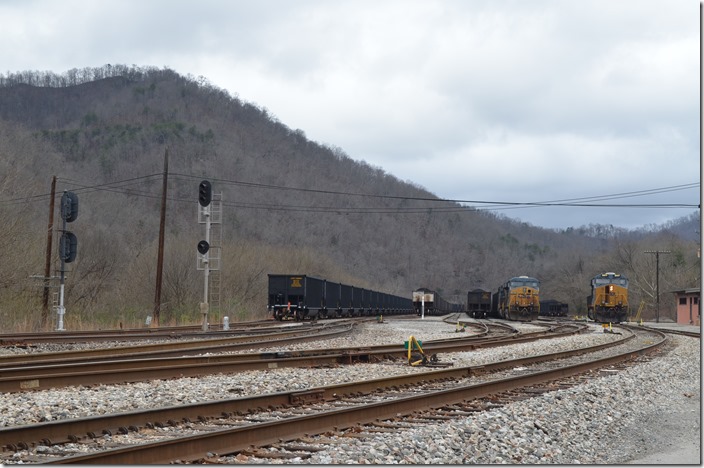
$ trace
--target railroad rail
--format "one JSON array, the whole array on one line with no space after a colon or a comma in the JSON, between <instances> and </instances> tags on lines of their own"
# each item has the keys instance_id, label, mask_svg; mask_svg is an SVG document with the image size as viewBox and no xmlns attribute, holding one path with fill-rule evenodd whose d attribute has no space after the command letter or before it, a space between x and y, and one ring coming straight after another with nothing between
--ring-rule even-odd
<instances>
[{"instance_id":1,"label":"railroad rail","mask_svg":"<svg viewBox=\"0 0 704 468\"><path fill-rule=\"evenodd\" d=\"M315 402L339 401L344 397L368 395L383 389L415 386L422 382L440 382L451 380L451 385L439 390L428 389L419 394L371 403L364 397L364 403L341 409L325 410L306 416L289 416L282 420L248 424L242 427L224 429L141 445L57 459L43 458L42 462L54 463L131 464L182 462L213 458L213 454L223 455L330 431L338 431L368 423L373 424L388 418L392 419L424 409L437 408L477 398L559 379L607 366L651 352L667 341L665 335L657 330L648 331L634 329L617 342L570 351L497 362L481 366L438 370L369 381L349 383L299 392L289 392L124 414L48 423L0 430L0 443L8 450L27 448L39 442L46 445L95 438L95 434L125 434L143 427L175 426L185 421L201 421L207 424L212 418L246 413L255 408L272 410ZM588 362L559 364L568 356L583 355L634 341L635 333L647 333L649 337L623 351ZM476 383L491 373L525 368L535 363L550 361L552 369L521 370L518 375L502 376ZM459 385L456 379L464 379Z\"/></svg>"},{"instance_id":2,"label":"railroad rail","mask_svg":"<svg viewBox=\"0 0 704 468\"><path fill-rule=\"evenodd\" d=\"M699 332L670 328L658 328L645 326L641 326L641 328L651 330L655 330L663 332L669 334L675 334L695 338L701 338L701 333Z\"/></svg>"},{"instance_id":3,"label":"railroad rail","mask_svg":"<svg viewBox=\"0 0 704 468\"><path fill-rule=\"evenodd\" d=\"M21 392L80 385L112 384L181 377L192 377L227 372L237 372L287 367L331 366L361 362L378 362L385 359L403 359L406 351L401 344L383 345L353 349L316 349L301 351L284 351L241 354L212 354L234 349L235 345L228 344L227 346L190 348L187 353L207 354L193 357L185 356L182 350L157 352L162 356L166 354L174 357L154 357L155 352L144 351L137 353L130 348L128 354L117 354L99 355L89 360L77 351L79 357L71 357L62 352L60 356L50 356L47 360L30 362L20 361L15 357L0 362L0 392ZM477 335L424 342L423 347L427 353L443 353L519 343L580 333L588 328L582 324L570 324L529 333L506 333L493 336L482 332ZM323 339L342 332L336 329L326 334L307 335L306 339ZM276 340L276 344L300 340L299 336ZM238 347L251 348L251 342ZM351 325L347 324L347 332Z\"/></svg>"},{"instance_id":4,"label":"railroad rail","mask_svg":"<svg viewBox=\"0 0 704 468\"><path fill-rule=\"evenodd\" d=\"M30 345L40 343L71 343L121 340L126 341L153 340L157 339L197 337L226 335L246 333L250 334L263 333L282 327L271 320L262 320L258 321L236 322L229 325L229 330L224 330L222 324L211 324L206 332L202 330L202 325L190 325L167 327L94 330L60 331L50 331L19 333L6 333L0 334L0 346L14 346Z\"/></svg>"},{"instance_id":5,"label":"railroad rail","mask_svg":"<svg viewBox=\"0 0 704 468\"><path fill-rule=\"evenodd\" d=\"M276 346L289 343L319 340L350 332L355 324L349 321L342 321L332 324L314 324L309 322L304 325L295 327L279 327L273 332L254 335L240 335L232 337L202 337L201 339L184 341L171 341L138 345L126 344L104 348L85 349L53 352L45 352L14 354L0 356L0 369L21 366L49 364L55 362L65 363L72 362L85 362L103 360L116 360L133 359L137 357L160 357L194 355L209 353L235 351L243 349Z\"/></svg>"}]
</instances>

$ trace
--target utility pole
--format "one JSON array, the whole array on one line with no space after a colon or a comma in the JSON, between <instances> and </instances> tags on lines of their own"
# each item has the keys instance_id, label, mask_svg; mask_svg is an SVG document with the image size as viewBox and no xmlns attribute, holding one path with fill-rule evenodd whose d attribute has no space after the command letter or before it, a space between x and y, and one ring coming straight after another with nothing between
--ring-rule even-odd
<instances>
[{"instance_id":1,"label":"utility pole","mask_svg":"<svg viewBox=\"0 0 704 468\"><path fill-rule=\"evenodd\" d=\"M41 318L42 326L46 327L49 315L49 297L50 293L51 269L52 248L53 236L53 230L55 203L56 176L52 176L49 214L49 219L47 233L46 255L44 277L43 301L43 305Z\"/></svg>"},{"instance_id":2,"label":"utility pole","mask_svg":"<svg viewBox=\"0 0 704 468\"><path fill-rule=\"evenodd\" d=\"M644 251L644 253L656 254L656 323L659 323L660 311L660 307L659 284L659 258L660 254L668 254L672 251L661 251Z\"/></svg>"},{"instance_id":3,"label":"utility pole","mask_svg":"<svg viewBox=\"0 0 704 468\"><path fill-rule=\"evenodd\" d=\"M162 194L160 218L160 226L158 250L158 255L156 275L156 280L155 295L153 313L153 320L151 324L154 327L159 327L161 298L161 292L163 269L164 242L165 228L166 204L168 173L168 147L165 151Z\"/></svg>"}]
</instances>

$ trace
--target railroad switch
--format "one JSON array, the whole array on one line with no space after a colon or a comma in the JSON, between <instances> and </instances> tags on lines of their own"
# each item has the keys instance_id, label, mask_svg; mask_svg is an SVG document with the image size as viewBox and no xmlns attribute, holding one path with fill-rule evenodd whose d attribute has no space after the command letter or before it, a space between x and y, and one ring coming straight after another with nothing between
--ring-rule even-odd
<instances>
[{"instance_id":1,"label":"railroad switch","mask_svg":"<svg viewBox=\"0 0 704 468\"><path fill-rule=\"evenodd\" d=\"M465 332L466 330L466 324L462 323L461 323L458 321L457 323L455 332Z\"/></svg>"},{"instance_id":2,"label":"railroad switch","mask_svg":"<svg viewBox=\"0 0 704 468\"><path fill-rule=\"evenodd\" d=\"M453 363L441 363L435 353L428 357L422 347L422 342L418 340L413 336L410 336L408 341L404 343L406 347L409 365L414 366L443 367L448 367L453 365Z\"/></svg>"},{"instance_id":3,"label":"railroad switch","mask_svg":"<svg viewBox=\"0 0 704 468\"><path fill-rule=\"evenodd\" d=\"M613 331L611 322L607 324L605 323L603 324L602 325L604 334L605 333L618 334L620 335L622 333Z\"/></svg>"}]
</instances>

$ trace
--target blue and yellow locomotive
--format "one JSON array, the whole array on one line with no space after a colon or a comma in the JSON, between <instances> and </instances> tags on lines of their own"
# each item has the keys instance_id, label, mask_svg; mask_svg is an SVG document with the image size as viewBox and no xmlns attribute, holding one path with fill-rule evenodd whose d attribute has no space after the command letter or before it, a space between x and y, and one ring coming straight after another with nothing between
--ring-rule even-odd
<instances>
[{"instance_id":1,"label":"blue and yellow locomotive","mask_svg":"<svg viewBox=\"0 0 704 468\"><path fill-rule=\"evenodd\" d=\"M537 279L526 276L519 276L512 278L500 286L498 290L494 295L492 302L492 315L497 316L504 319L518 321L528 321L537 320L540 312L540 283Z\"/></svg>"},{"instance_id":2,"label":"blue and yellow locomotive","mask_svg":"<svg viewBox=\"0 0 704 468\"><path fill-rule=\"evenodd\" d=\"M596 322L605 323L618 323L626 321L629 308L628 299L628 279L622 275L611 272L607 272L596 276L591 281L591 294L587 297L588 314L588 318Z\"/></svg>"}]
</instances>

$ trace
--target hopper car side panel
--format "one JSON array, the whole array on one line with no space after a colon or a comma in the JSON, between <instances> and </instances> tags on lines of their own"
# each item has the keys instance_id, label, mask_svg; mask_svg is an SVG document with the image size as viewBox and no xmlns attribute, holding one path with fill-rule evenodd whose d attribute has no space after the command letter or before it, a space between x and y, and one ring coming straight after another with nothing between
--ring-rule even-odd
<instances>
[{"instance_id":1,"label":"hopper car side panel","mask_svg":"<svg viewBox=\"0 0 704 468\"><path fill-rule=\"evenodd\" d=\"M491 311L491 304L492 296L491 292L480 289L475 289L475 290L468 292L467 301L467 309L466 311L467 315L473 318L487 318Z\"/></svg>"}]
</instances>

